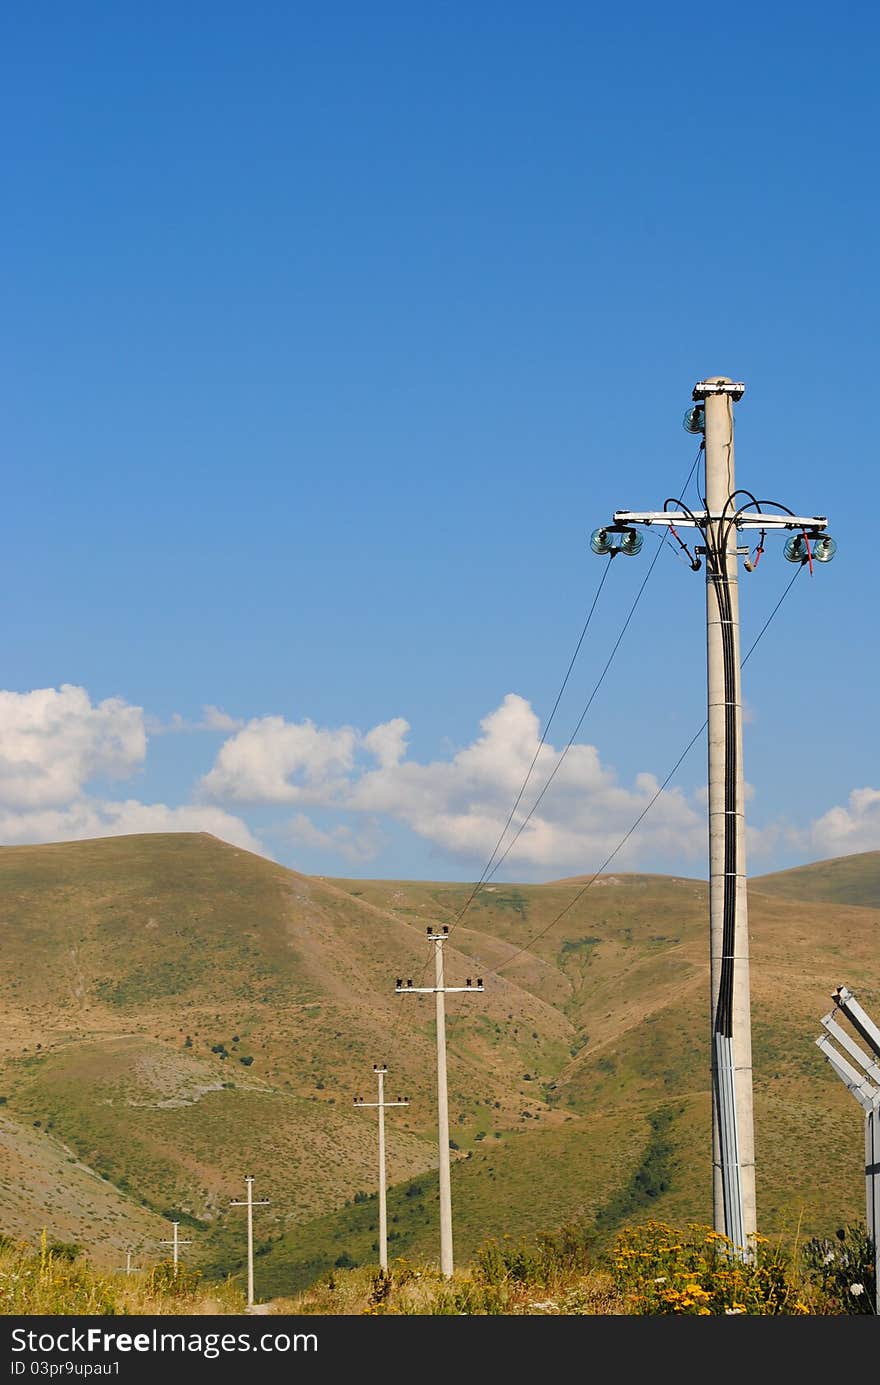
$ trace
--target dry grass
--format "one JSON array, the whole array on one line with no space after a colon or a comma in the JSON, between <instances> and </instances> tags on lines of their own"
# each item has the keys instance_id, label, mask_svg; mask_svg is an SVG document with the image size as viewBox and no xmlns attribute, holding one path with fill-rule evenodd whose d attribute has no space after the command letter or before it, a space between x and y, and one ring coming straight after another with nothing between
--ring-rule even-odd
<instances>
[{"instance_id":1,"label":"dry grass","mask_svg":"<svg viewBox=\"0 0 880 1385\"><path fill-rule=\"evenodd\" d=\"M165 1261L141 1273L99 1272L69 1247L53 1249L44 1233L37 1249L23 1242L6 1241L0 1248L0 1313L7 1315L80 1315L84 1316L175 1315L231 1315L245 1312L245 1299L240 1289L230 1283L203 1284L198 1273Z\"/></svg>"}]
</instances>

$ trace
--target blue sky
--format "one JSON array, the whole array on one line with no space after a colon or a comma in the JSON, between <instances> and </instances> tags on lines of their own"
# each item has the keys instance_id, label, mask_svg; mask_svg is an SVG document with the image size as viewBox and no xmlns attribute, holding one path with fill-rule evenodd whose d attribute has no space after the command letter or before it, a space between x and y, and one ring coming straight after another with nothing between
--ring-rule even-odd
<instances>
[{"instance_id":1,"label":"blue sky","mask_svg":"<svg viewBox=\"0 0 880 1385\"><path fill-rule=\"evenodd\" d=\"M0 842L56 840L122 831L208 829L312 874L475 880L485 866L539 741L603 570L588 535L617 508L660 508L688 477L696 442L680 426L696 380L720 372L747 384L736 413L737 483L804 514L826 514L840 548L834 563L798 580L744 672L752 873L880 846L880 771L875 746L874 380L877 366L876 179L878 16L872 5L743 5L715 22L692 6L298 4L109 6L7 6L2 23L3 174L4 655L0 702ZM595 869L624 834L705 717L704 582L664 552L563 767L495 878L538 881ZM705 744L699 742L614 865L705 876ZM641 556L615 562L522 806L527 809L568 741L644 576L656 541L648 534ZM743 647L757 634L793 572L773 539L757 571L742 578Z\"/></svg>"}]
</instances>

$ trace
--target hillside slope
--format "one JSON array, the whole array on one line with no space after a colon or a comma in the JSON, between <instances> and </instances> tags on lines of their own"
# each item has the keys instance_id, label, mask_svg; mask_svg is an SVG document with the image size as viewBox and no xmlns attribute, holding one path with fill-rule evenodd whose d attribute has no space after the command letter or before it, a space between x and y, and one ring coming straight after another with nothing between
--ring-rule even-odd
<instances>
[{"instance_id":1,"label":"hillside slope","mask_svg":"<svg viewBox=\"0 0 880 1385\"><path fill-rule=\"evenodd\" d=\"M203 834L156 834L0 850L0 942L5 950L0 1015L0 1081L12 1143L69 1149L58 1170L59 1185L76 1157L117 1200L121 1216L141 1214L148 1238L172 1216L182 1221L189 1259L220 1274L241 1269L244 1217L228 1203L242 1196L244 1173L254 1173L258 1196L272 1200L255 1218L260 1277L268 1292L289 1292L342 1257L375 1259L376 1113L352 1110L353 1095L374 1096L373 1062L389 1064L389 1088L410 1095L411 1107L389 1112L386 1125L393 1254L436 1254L435 1056L432 998L395 995L397 975L423 982L431 959L425 928L448 923L447 978L483 975L485 993L448 999L448 1044L456 1247L466 1257L487 1234L519 1234L581 1216L601 1230L648 1212L685 1220L711 1220L707 887L704 881L662 876L607 875L581 894L583 882L486 886L462 915L472 887L442 883L308 878ZM880 998L876 908L836 902L832 929L827 908L774 889L769 876L749 890L759 1219L764 1234L818 1230L864 1215L861 1115L814 1044L834 986L846 982L870 1010ZM95 1217L89 1251L96 1263L117 1263L121 1233ZM0 1183L0 1228L26 1226L31 1213L14 1210L15 1187ZM79 1240L58 1210L51 1234Z\"/></svg>"},{"instance_id":2,"label":"hillside slope","mask_svg":"<svg viewBox=\"0 0 880 1385\"><path fill-rule=\"evenodd\" d=\"M880 910L880 852L873 851L812 863L808 865L754 878L751 883L754 890L815 903L823 902L848 904Z\"/></svg>"}]
</instances>

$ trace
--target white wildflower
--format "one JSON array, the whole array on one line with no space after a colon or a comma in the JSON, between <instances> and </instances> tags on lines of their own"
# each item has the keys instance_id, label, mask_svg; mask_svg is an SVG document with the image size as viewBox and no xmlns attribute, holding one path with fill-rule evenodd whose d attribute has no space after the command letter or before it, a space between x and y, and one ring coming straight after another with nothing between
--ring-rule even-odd
<instances>
[{"instance_id":1,"label":"white wildflower","mask_svg":"<svg viewBox=\"0 0 880 1385\"><path fill-rule=\"evenodd\" d=\"M858 1296L865 1292L864 1285L860 1283L855 1283L850 1286L850 1291L853 1295Z\"/></svg>"}]
</instances>

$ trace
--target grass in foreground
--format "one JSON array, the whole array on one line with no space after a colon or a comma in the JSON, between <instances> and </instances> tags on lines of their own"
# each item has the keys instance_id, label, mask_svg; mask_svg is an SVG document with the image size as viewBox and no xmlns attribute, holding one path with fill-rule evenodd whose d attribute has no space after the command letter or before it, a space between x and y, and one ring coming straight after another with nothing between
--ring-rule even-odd
<instances>
[{"instance_id":1,"label":"grass in foreground","mask_svg":"<svg viewBox=\"0 0 880 1385\"><path fill-rule=\"evenodd\" d=\"M232 1283L203 1283L199 1273L164 1260L149 1270L132 1274L98 1271L80 1256L75 1245L49 1243L44 1233L38 1250L22 1242L0 1237L0 1313L7 1315L80 1315L84 1316L149 1315L231 1315L245 1312L245 1295Z\"/></svg>"},{"instance_id":2,"label":"grass in foreground","mask_svg":"<svg viewBox=\"0 0 880 1385\"><path fill-rule=\"evenodd\" d=\"M741 1257L731 1242L710 1228L691 1223L686 1231L652 1220L620 1231L609 1251L595 1254L591 1233L576 1223L528 1242L487 1240L468 1269L446 1281L436 1269L396 1259L387 1273L370 1266L333 1270L297 1297L273 1300L261 1309L275 1315L681 1315L824 1316L874 1313L875 1296L873 1247L862 1227L839 1228L834 1239L814 1238L791 1250L758 1237L750 1257ZM20 1315L234 1315L246 1312L244 1293L231 1281L204 1283L199 1273L167 1261L139 1274L100 1273L83 1260L76 1246L48 1242L44 1232L38 1249L0 1237L0 1313Z\"/></svg>"},{"instance_id":3,"label":"grass in foreground","mask_svg":"<svg viewBox=\"0 0 880 1385\"><path fill-rule=\"evenodd\" d=\"M693 1224L685 1231L651 1220L620 1232L609 1254L593 1261L589 1239L577 1226L537 1238L533 1244L487 1241L468 1270L445 1280L436 1271L397 1259L386 1273L368 1267L333 1271L297 1298L274 1300L271 1311L278 1314L517 1315L758 1315L765 1316L848 1315L874 1312L873 1251L862 1230L850 1227L839 1230L836 1241L813 1239L791 1254L759 1237L750 1258L740 1259L730 1241L710 1228Z\"/></svg>"}]
</instances>

